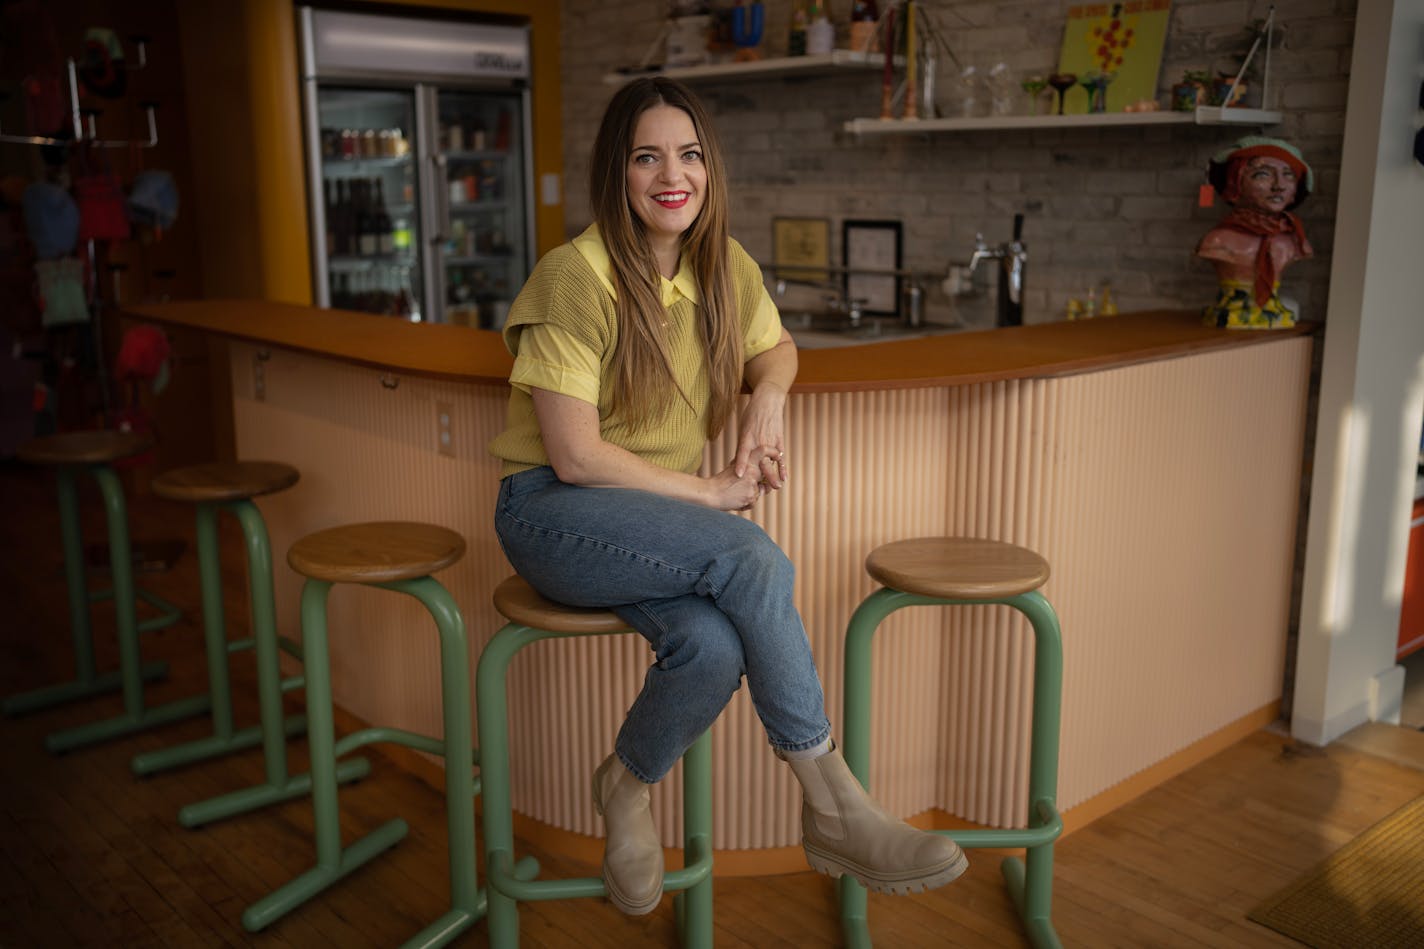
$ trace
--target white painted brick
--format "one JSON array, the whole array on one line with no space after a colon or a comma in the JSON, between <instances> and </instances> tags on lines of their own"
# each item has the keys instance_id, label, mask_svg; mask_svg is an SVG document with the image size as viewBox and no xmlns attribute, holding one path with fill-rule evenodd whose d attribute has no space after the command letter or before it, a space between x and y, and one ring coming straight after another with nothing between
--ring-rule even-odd
<instances>
[{"instance_id":1,"label":"white painted brick","mask_svg":"<svg viewBox=\"0 0 1424 949\"><path fill-rule=\"evenodd\" d=\"M1244 28L1248 23L1241 5L1237 0L1219 0L1217 2L1189 4L1180 2L1174 5L1172 16L1172 30L1198 30L1211 27L1231 26Z\"/></svg>"},{"instance_id":2,"label":"white painted brick","mask_svg":"<svg viewBox=\"0 0 1424 949\"><path fill-rule=\"evenodd\" d=\"M1285 86L1282 91L1282 102L1285 108L1293 110L1328 111L1344 110L1347 94L1347 84L1342 80L1331 79L1315 81L1294 81Z\"/></svg>"}]
</instances>

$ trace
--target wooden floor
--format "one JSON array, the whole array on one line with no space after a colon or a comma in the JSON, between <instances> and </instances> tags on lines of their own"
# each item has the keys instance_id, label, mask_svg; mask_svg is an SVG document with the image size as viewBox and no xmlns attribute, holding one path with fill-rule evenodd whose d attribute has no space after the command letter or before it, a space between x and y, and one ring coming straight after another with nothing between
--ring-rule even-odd
<instances>
[{"instance_id":1,"label":"wooden floor","mask_svg":"<svg viewBox=\"0 0 1424 949\"><path fill-rule=\"evenodd\" d=\"M364 947L397 945L444 911L446 876L442 795L375 751L372 776L343 793L343 827L348 839L398 814L410 822L411 835L392 851L260 935L243 932L238 918L244 906L312 865L310 809L298 801L192 832L178 827L174 814L182 804L260 780L260 755L254 752L141 780L128 770L133 753L203 734L201 720L55 758L41 750L45 733L118 710L117 699L98 699L17 719L0 720L5 776L0 782L0 948L92 946ZM1057 849L1054 918L1066 946L1291 946L1296 944L1244 919L1248 909L1376 821L1424 791L1424 770L1339 743L1320 751L1262 731L1068 838ZM67 678L70 658L52 487L47 474L0 463L0 597L0 695ZM870 919L877 946L1022 946L993 855L979 853L964 879L930 895L872 898ZM716 881L719 947L835 946L840 943L831 882L809 873ZM650 916L629 920L599 901L540 904L523 912L524 946L675 946L670 899ZM190 548L171 570L143 578L148 587L187 608L190 619L145 639L145 656L168 659L173 672L150 692L156 701L201 690L204 675L197 616L196 568ZM181 506L140 498L130 500L135 541L192 537L191 514ZM240 721L255 721L250 658L234 661ZM113 667L112 618L102 605L95 609L101 664ZM240 569L229 579L230 634L244 631ZM551 875L585 875L595 870L537 852ZM87 498L86 530L93 541L103 537L94 498ZM487 944L482 924L457 942L467 947ZM231 550L236 533L225 523L224 543ZM296 742L292 758L299 769L303 745Z\"/></svg>"}]
</instances>

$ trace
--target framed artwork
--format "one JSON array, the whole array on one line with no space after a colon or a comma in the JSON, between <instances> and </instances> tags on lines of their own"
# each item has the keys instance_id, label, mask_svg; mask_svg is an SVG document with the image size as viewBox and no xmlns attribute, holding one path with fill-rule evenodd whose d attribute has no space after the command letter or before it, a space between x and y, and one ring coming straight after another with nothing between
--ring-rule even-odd
<instances>
[{"instance_id":1,"label":"framed artwork","mask_svg":"<svg viewBox=\"0 0 1424 949\"><path fill-rule=\"evenodd\" d=\"M772 220L773 234L773 278L818 283L829 282L830 248L829 240L830 224L828 219L777 217Z\"/></svg>"},{"instance_id":2,"label":"framed artwork","mask_svg":"<svg viewBox=\"0 0 1424 949\"><path fill-rule=\"evenodd\" d=\"M850 271L899 271L902 266L902 222L891 220L845 220L843 224L843 261L846 271L844 284L846 300L857 299L866 301L861 312L871 315L900 316L900 277L893 273L855 273Z\"/></svg>"},{"instance_id":3,"label":"framed artwork","mask_svg":"<svg viewBox=\"0 0 1424 949\"><path fill-rule=\"evenodd\" d=\"M1058 68L1059 73L1073 74L1080 80L1092 73L1113 73L1113 78L1106 88L1106 112L1122 112L1126 105L1144 99L1155 99L1170 11L1170 0L1125 0L1125 2L1073 4L1068 9ZM1086 114L1089 110L1090 93L1081 84L1064 93L1065 114Z\"/></svg>"}]
</instances>

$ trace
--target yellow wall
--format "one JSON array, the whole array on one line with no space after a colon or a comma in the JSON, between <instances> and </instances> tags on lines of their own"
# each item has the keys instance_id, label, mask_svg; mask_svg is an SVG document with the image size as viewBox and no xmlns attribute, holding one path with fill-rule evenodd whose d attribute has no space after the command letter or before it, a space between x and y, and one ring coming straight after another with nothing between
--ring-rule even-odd
<instances>
[{"instance_id":1,"label":"yellow wall","mask_svg":"<svg viewBox=\"0 0 1424 949\"><path fill-rule=\"evenodd\" d=\"M201 208L199 241L205 297L251 297L307 304L312 302L306 189L301 131L297 44L294 5L290 0L192 0L178 5L195 179L195 201ZM536 184L544 174L562 175L558 50L559 10L558 0L395 0L408 6L517 15L531 24L532 62L533 163ZM540 254L563 240L563 205L536 205L536 247Z\"/></svg>"}]
</instances>

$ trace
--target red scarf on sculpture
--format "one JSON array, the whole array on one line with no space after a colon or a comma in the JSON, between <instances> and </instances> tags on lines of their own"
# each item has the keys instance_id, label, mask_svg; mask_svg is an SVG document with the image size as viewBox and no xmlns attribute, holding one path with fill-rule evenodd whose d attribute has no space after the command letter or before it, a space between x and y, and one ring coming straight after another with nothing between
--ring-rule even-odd
<instances>
[{"instance_id":1,"label":"red scarf on sculpture","mask_svg":"<svg viewBox=\"0 0 1424 949\"><path fill-rule=\"evenodd\" d=\"M1254 264L1255 278L1253 295L1257 306L1263 305L1270 299L1279 278L1274 259L1270 251L1271 237L1282 234L1290 235L1300 258L1313 256L1313 249L1306 238L1300 219L1290 212L1273 213L1250 208L1237 207L1218 226L1261 237Z\"/></svg>"}]
</instances>

